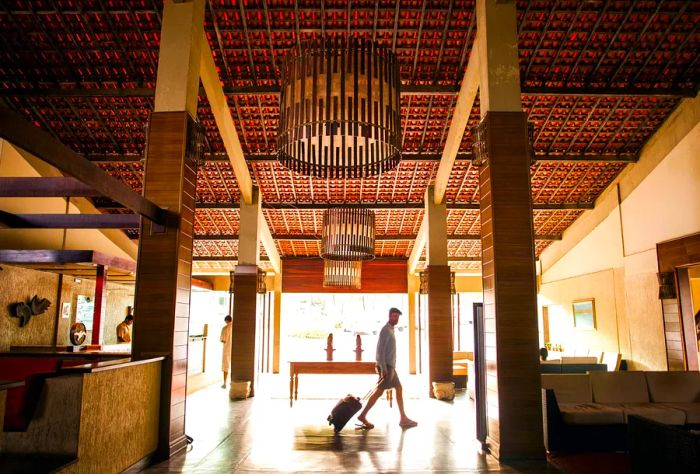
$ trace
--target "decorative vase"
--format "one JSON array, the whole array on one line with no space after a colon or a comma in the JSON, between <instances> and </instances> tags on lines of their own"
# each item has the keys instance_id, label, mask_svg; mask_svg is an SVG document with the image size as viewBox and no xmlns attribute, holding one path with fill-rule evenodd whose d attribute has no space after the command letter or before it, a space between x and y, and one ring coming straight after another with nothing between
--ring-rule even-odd
<instances>
[{"instance_id":1,"label":"decorative vase","mask_svg":"<svg viewBox=\"0 0 700 474\"><path fill-rule=\"evenodd\" d=\"M450 381L448 382L432 382L433 392L436 399L441 400L453 400L455 395L455 386L454 382Z\"/></svg>"},{"instance_id":2,"label":"decorative vase","mask_svg":"<svg viewBox=\"0 0 700 474\"><path fill-rule=\"evenodd\" d=\"M240 400L248 398L250 395L250 391L251 381L232 381L230 385L230 390L229 395L231 400Z\"/></svg>"}]
</instances>

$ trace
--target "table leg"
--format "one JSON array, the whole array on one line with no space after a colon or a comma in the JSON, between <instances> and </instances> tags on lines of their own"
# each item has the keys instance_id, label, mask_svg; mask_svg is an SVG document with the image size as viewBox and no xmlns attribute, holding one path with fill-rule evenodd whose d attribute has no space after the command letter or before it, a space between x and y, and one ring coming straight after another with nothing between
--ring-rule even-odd
<instances>
[{"instance_id":1,"label":"table leg","mask_svg":"<svg viewBox=\"0 0 700 474\"><path fill-rule=\"evenodd\" d=\"M294 393L294 399L297 400L298 398L298 387L299 379L298 374L295 374L295 378Z\"/></svg>"},{"instance_id":2,"label":"table leg","mask_svg":"<svg viewBox=\"0 0 700 474\"><path fill-rule=\"evenodd\" d=\"M294 373L292 372L290 372L290 382L289 391L290 405L291 407L293 402L294 386Z\"/></svg>"}]
</instances>

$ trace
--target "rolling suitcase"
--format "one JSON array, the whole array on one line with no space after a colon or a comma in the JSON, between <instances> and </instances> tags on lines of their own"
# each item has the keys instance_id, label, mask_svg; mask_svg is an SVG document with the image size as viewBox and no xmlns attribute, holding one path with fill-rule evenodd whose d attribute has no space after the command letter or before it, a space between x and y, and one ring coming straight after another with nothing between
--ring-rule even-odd
<instances>
[{"instance_id":1,"label":"rolling suitcase","mask_svg":"<svg viewBox=\"0 0 700 474\"><path fill-rule=\"evenodd\" d=\"M362 407L359 397L355 397L349 394L343 398L335 405L327 419L330 425L332 424L336 433L342 430L347 423Z\"/></svg>"},{"instance_id":2,"label":"rolling suitcase","mask_svg":"<svg viewBox=\"0 0 700 474\"><path fill-rule=\"evenodd\" d=\"M330 425L333 425L335 433L340 432L347 423L362 407L361 399L349 394L339 401L332 410L330 415L326 418ZM362 399L363 400L367 399L374 389L382 382L381 376L377 383Z\"/></svg>"}]
</instances>

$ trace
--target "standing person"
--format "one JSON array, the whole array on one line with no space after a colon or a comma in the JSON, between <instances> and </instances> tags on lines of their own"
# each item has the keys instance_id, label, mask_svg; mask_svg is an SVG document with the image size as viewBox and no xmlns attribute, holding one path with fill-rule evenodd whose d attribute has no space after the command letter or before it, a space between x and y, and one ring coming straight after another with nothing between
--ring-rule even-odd
<instances>
[{"instance_id":1,"label":"standing person","mask_svg":"<svg viewBox=\"0 0 700 474\"><path fill-rule=\"evenodd\" d=\"M118 343L128 343L132 341L132 336L131 331L134 318L130 313L125 317L124 321L117 325L116 329L117 339Z\"/></svg>"},{"instance_id":2,"label":"standing person","mask_svg":"<svg viewBox=\"0 0 700 474\"><path fill-rule=\"evenodd\" d=\"M405 427L411 427L418 426L416 422L407 417L404 410L402 392L402 386L395 370L396 362L396 342L394 332L394 328L398 322L402 311L392 307L389 311L389 318L387 323L381 330L377 344L376 357L377 366L380 378L380 382L372 392L365 407L357 419L361 422L360 428L367 429L375 428L373 424L367 421L366 415L371 409L386 389L390 389L394 388L396 392L396 400L400 415L400 426Z\"/></svg>"},{"instance_id":3,"label":"standing person","mask_svg":"<svg viewBox=\"0 0 700 474\"><path fill-rule=\"evenodd\" d=\"M230 315L225 316L225 324L221 331L220 340L223 344L222 362L223 380L222 388L226 388L226 384L230 368L231 356L231 341L232 319Z\"/></svg>"}]
</instances>

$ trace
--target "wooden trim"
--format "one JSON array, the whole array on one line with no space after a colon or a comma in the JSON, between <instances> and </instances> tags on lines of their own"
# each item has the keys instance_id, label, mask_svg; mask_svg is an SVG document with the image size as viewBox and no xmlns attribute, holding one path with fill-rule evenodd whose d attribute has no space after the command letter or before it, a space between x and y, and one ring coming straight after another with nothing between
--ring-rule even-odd
<instances>
[{"instance_id":1,"label":"wooden trim","mask_svg":"<svg viewBox=\"0 0 700 474\"><path fill-rule=\"evenodd\" d=\"M111 268L128 272L133 272L137 269L135 262L91 250L4 250L0 249L0 262L11 264L33 264L54 263L69 264L88 263L107 266Z\"/></svg>"},{"instance_id":2,"label":"wooden trim","mask_svg":"<svg viewBox=\"0 0 700 474\"><path fill-rule=\"evenodd\" d=\"M82 373L94 373L101 372L150 363L163 361L165 357L153 357L153 358L134 360L127 358L103 362L95 362L82 365L63 368L59 370L59 373L65 374Z\"/></svg>"},{"instance_id":3,"label":"wooden trim","mask_svg":"<svg viewBox=\"0 0 700 474\"><path fill-rule=\"evenodd\" d=\"M137 215L125 214L16 214L0 211L0 228L43 229L134 229L139 227L141 218Z\"/></svg>"},{"instance_id":4,"label":"wooden trim","mask_svg":"<svg viewBox=\"0 0 700 474\"><path fill-rule=\"evenodd\" d=\"M282 276L282 293L407 293L407 262L403 260L376 260L363 263L361 289L327 288L323 287L323 260L319 258L312 259L294 259L284 260Z\"/></svg>"},{"instance_id":5,"label":"wooden trim","mask_svg":"<svg viewBox=\"0 0 700 474\"><path fill-rule=\"evenodd\" d=\"M0 197L92 197L101 196L101 194L89 186L72 177L4 177L0 179Z\"/></svg>"},{"instance_id":6,"label":"wooden trim","mask_svg":"<svg viewBox=\"0 0 700 474\"><path fill-rule=\"evenodd\" d=\"M5 107L0 105L0 136L15 145L91 187L105 196L124 205L135 212L155 222L164 223L166 218L166 212L150 201L137 193L127 185L112 177L56 139L52 135L28 122L20 115Z\"/></svg>"}]
</instances>

